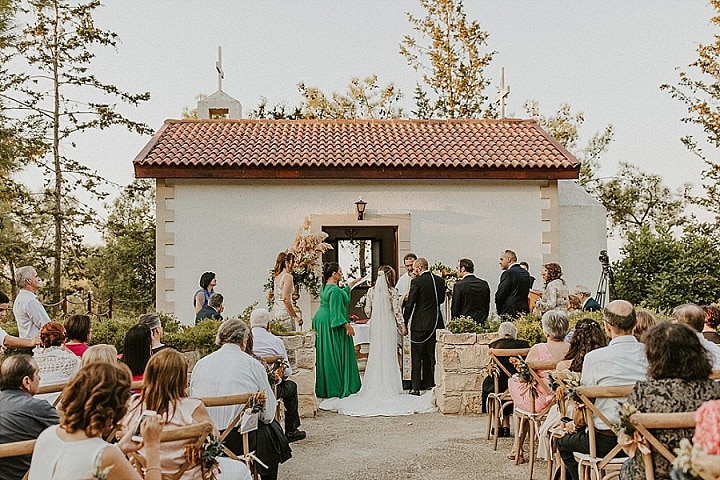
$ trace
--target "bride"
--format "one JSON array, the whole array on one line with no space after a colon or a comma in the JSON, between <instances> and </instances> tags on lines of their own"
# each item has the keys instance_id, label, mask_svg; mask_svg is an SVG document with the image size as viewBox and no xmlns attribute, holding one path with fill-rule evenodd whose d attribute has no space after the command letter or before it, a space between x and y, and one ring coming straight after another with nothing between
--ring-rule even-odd
<instances>
[{"instance_id":1,"label":"bride","mask_svg":"<svg viewBox=\"0 0 720 480\"><path fill-rule=\"evenodd\" d=\"M403 393L401 375L397 355L397 345L398 331L405 334L405 327L399 302L394 285L395 273L391 266L383 266L379 268L376 286L367 293L367 304L371 306L370 335L370 351L360 392L344 398L332 398L324 400L320 405L320 409L333 411L350 416L396 416L435 411L433 391L418 397Z\"/></svg>"}]
</instances>

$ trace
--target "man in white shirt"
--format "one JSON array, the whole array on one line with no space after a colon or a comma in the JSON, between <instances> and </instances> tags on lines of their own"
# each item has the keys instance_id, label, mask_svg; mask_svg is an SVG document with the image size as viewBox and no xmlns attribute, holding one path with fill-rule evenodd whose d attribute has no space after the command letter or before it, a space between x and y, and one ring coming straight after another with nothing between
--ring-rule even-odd
<instances>
[{"instance_id":1,"label":"man in white shirt","mask_svg":"<svg viewBox=\"0 0 720 480\"><path fill-rule=\"evenodd\" d=\"M258 430L250 433L250 449L268 468L259 467L263 480L269 480L277 478L278 465L291 457L290 449L279 425L274 420L277 402L269 383L265 369L260 362L244 351L251 331L243 320L231 319L221 324L218 330L215 343L222 348L198 361L193 370L190 385L190 395L194 397L202 397L232 395L262 391L267 398L265 408L259 414ZM226 429L241 407L240 405L207 408L215 426L222 432ZM242 436L236 428L226 438L225 444L229 449L239 455L243 453ZM278 445L281 451L277 452Z\"/></svg>"},{"instance_id":2,"label":"man in white shirt","mask_svg":"<svg viewBox=\"0 0 720 480\"><path fill-rule=\"evenodd\" d=\"M42 285L42 281L39 277L36 270L30 266L24 266L17 269L15 276L16 283L20 290L13 303L13 313L18 326L19 334L20 338L30 339L38 335L42 326L51 321L43 306L37 297L37 293Z\"/></svg>"},{"instance_id":3,"label":"man in white shirt","mask_svg":"<svg viewBox=\"0 0 720 480\"><path fill-rule=\"evenodd\" d=\"M10 335L0 327L0 353L4 351L5 349L10 347L31 348L41 343L39 335L29 339L20 338ZM9 297L4 293L0 291L0 321L3 321L9 308Z\"/></svg>"},{"instance_id":4,"label":"man in white shirt","mask_svg":"<svg viewBox=\"0 0 720 480\"><path fill-rule=\"evenodd\" d=\"M252 328L253 352L256 356L266 359L270 357L280 357L286 365L275 387L277 398L282 399L285 407L285 430L287 438L291 442L306 438L306 432L299 430L300 420L298 409L297 384L288 378L292 373L284 342L269 331L270 327L271 315L266 309L259 308L252 311L250 318L250 324Z\"/></svg>"},{"instance_id":5,"label":"man in white shirt","mask_svg":"<svg viewBox=\"0 0 720 480\"><path fill-rule=\"evenodd\" d=\"M413 266L416 259L417 261L417 256L413 253L409 253L405 255L403 260L406 271L398 280L396 284L397 295L402 298L401 303L406 299L409 292L411 279L415 276L413 274L414 270Z\"/></svg>"},{"instance_id":6,"label":"man in white shirt","mask_svg":"<svg viewBox=\"0 0 720 480\"><path fill-rule=\"evenodd\" d=\"M603 320L606 332L611 339L608 346L588 352L584 359L581 377L581 384L589 386L606 386L629 385L645 379L648 365L644 346L631 334L636 322L636 313L632 304L623 300L615 300L607 305L603 314ZM572 480L578 480L578 465L572 452L589 453L589 438L586 426L576 431L574 425L571 421L566 427L569 433L558 440L558 450L567 469L567 473ZM617 438L609 426L595 416L596 450L598 456L603 456L610 452L617 443ZM618 409L627 398L596 399L595 406L613 423L618 421Z\"/></svg>"},{"instance_id":7,"label":"man in white shirt","mask_svg":"<svg viewBox=\"0 0 720 480\"><path fill-rule=\"evenodd\" d=\"M684 304L677 307L673 310L672 319L673 323L681 323L687 325L696 332L701 344L713 356L713 369L720 369L720 346L706 339L701 333L704 327L705 314L700 306L693 304Z\"/></svg>"}]
</instances>

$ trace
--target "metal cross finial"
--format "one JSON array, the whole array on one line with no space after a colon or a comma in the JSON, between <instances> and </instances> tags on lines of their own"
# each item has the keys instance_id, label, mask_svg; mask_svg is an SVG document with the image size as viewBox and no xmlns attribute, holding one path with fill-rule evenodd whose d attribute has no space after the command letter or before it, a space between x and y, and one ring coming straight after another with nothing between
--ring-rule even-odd
<instances>
[{"instance_id":1,"label":"metal cross finial","mask_svg":"<svg viewBox=\"0 0 720 480\"><path fill-rule=\"evenodd\" d=\"M510 87L505 85L504 74L504 67L501 67L500 72L500 92L496 95L495 100L496 102L500 101L500 118L505 118L505 98L509 95L510 91Z\"/></svg>"},{"instance_id":2,"label":"metal cross finial","mask_svg":"<svg viewBox=\"0 0 720 480\"><path fill-rule=\"evenodd\" d=\"M222 91L222 81L224 77L224 73L222 69L222 53L220 45L218 48L218 59L216 63L216 69L218 73L218 91Z\"/></svg>"}]
</instances>

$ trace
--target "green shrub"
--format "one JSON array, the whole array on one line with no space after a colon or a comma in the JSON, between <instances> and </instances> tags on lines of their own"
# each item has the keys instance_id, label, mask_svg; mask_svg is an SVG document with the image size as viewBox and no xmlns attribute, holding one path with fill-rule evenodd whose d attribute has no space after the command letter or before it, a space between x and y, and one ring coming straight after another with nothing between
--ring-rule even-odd
<instances>
[{"instance_id":1,"label":"green shrub","mask_svg":"<svg viewBox=\"0 0 720 480\"><path fill-rule=\"evenodd\" d=\"M180 326L178 331L170 333L165 333L163 340L164 343L180 351L199 351L201 356L204 356L215 351L219 348L215 343L216 335L219 327L223 321L210 319L202 319L197 325Z\"/></svg>"},{"instance_id":2,"label":"green shrub","mask_svg":"<svg viewBox=\"0 0 720 480\"><path fill-rule=\"evenodd\" d=\"M463 316L461 316L451 320L447 325L447 329L454 334L463 333L482 333L483 331L482 327L478 326L472 318Z\"/></svg>"}]
</instances>

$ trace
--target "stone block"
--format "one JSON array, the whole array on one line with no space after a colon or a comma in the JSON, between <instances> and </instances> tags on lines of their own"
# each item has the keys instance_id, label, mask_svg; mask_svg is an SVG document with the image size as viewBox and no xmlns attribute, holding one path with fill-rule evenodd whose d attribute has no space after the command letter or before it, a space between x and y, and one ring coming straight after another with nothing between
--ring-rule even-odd
<instances>
[{"instance_id":1,"label":"stone block","mask_svg":"<svg viewBox=\"0 0 720 480\"><path fill-rule=\"evenodd\" d=\"M459 395L448 395L444 390L440 389L436 389L437 396L436 399L436 403L439 411L444 414L456 414L460 413L462 402L462 397Z\"/></svg>"},{"instance_id":2,"label":"stone block","mask_svg":"<svg viewBox=\"0 0 720 480\"><path fill-rule=\"evenodd\" d=\"M484 375L480 373L457 373L447 372L444 377L443 384L444 390L453 394L459 392L466 392L470 391L481 392Z\"/></svg>"},{"instance_id":3,"label":"stone block","mask_svg":"<svg viewBox=\"0 0 720 480\"><path fill-rule=\"evenodd\" d=\"M488 346L473 344L475 345L459 346L455 349L459 359L460 369L480 369L487 365L489 358L487 355Z\"/></svg>"},{"instance_id":4,"label":"stone block","mask_svg":"<svg viewBox=\"0 0 720 480\"><path fill-rule=\"evenodd\" d=\"M451 333L447 330L437 330L437 339L438 343L442 343L448 345L467 345L476 343L477 339L476 340L477 335L473 333L463 333L455 334Z\"/></svg>"},{"instance_id":5,"label":"stone block","mask_svg":"<svg viewBox=\"0 0 720 480\"><path fill-rule=\"evenodd\" d=\"M314 370L306 370L303 369L299 370L294 370L290 378L292 380L297 384L298 392L299 395L314 395L315 389L315 374Z\"/></svg>"},{"instance_id":6,"label":"stone block","mask_svg":"<svg viewBox=\"0 0 720 480\"><path fill-rule=\"evenodd\" d=\"M477 334L477 342L478 344L487 345L497 339L498 339L498 334L496 333L483 333L481 334Z\"/></svg>"},{"instance_id":7,"label":"stone block","mask_svg":"<svg viewBox=\"0 0 720 480\"><path fill-rule=\"evenodd\" d=\"M304 335L287 335L279 337L283 340L287 351L289 351L298 349L303 347L304 343Z\"/></svg>"},{"instance_id":8,"label":"stone block","mask_svg":"<svg viewBox=\"0 0 720 480\"><path fill-rule=\"evenodd\" d=\"M464 413L467 414L478 415L482 414L482 393L466 393L464 396Z\"/></svg>"},{"instance_id":9,"label":"stone block","mask_svg":"<svg viewBox=\"0 0 720 480\"><path fill-rule=\"evenodd\" d=\"M317 400L314 394L312 395L302 395L298 397L298 410L300 417L305 418L312 418L316 416L318 411Z\"/></svg>"},{"instance_id":10,"label":"stone block","mask_svg":"<svg viewBox=\"0 0 720 480\"><path fill-rule=\"evenodd\" d=\"M306 333L305 333L303 337L303 347L305 348L309 348L313 347L314 349L316 337L315 332L311 331Z\"/></svg>"},{"instance_id":11,"label":"stone block","mask_svg":"<svg viewBox=\"0 0 720 480\"><path fill-rule=\"evenodd\" d=\"M446 347L441 351L440 360L437 364L439 365L441 370L446 371L457 371L460 367L460 361L457 350L453 348Z\"/></svg>"},{"instance_id":12,"label":"stone block","mask_svg":"<svg viewBox=\"0 0 720 480\"><path fill-rule=\"evenodd\" d=\"M316 353L314 348L301 348L296 350L295 351L295 364L297 368L306 369L314 369L316 360Z\"/></svg>"}]
</instances>

